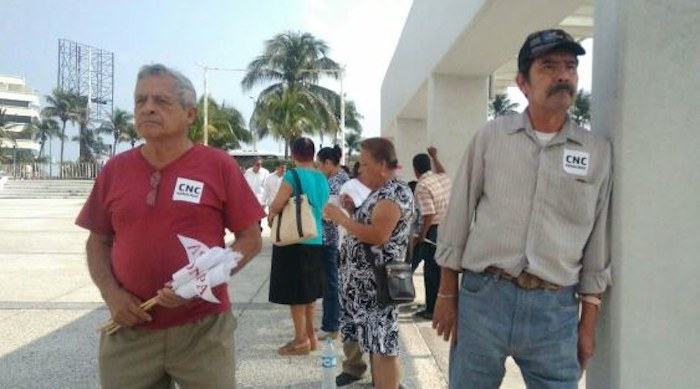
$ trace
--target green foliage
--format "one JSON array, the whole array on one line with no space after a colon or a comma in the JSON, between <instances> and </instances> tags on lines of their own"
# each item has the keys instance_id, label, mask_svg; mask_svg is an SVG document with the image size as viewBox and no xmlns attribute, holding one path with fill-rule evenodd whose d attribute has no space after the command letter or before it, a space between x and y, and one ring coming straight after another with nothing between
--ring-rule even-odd
<instances>
[{"instance_id":1,"label":"green foliage","mask_svg":"<svg viewBox=\"0 0 700 389\"><path fill-rule=\"evenodd\" d=\"M133 125L125 128L125 130L121 132L120 136L120 140L130 144L131 148L135 147L136 142L141 138L140 134L137 131L135 125Z\"/></svg>"},{"instance_id":2,"label":"green foliage","mask_svg":"<svg viewBox=\"0 0 700 389\"><path fill-rule=\"evenodd\" d=\"M490 116L495 118L495 117L507 115L512 114L517 112L516 110L519 106L519 104L511 101L506 94L496 94L494 98L490 102L488 107Z\"/></svg>"},{"instance_id":3,"label":"green foliage","mask_svg":"<svg viewBox=\"0 0 700 389\"><path fill-rule=\"evenodd\" d=\"M223 102L219 105L214 99L208 98L208 145L226 150L240 148L240 142L251 142L252 136L245 126L245 122L241 113L233 107L226 106ZM198 142L203 142L204 112L204 97L199 99L198 108L198 113L194 123L189 127L188 134L191 139Z\"/></svg>"},{"instance_id":4,"label":"green foliage","mask_svg":"<svg viewBox=\"0 0 700 389\"><path fill-rule=\"evenodd\" d=\"M285 159L288 158L288 147L291 141L305 133L310 133L319 126L321 121L317 111L313 109L316 99L313 95L303 88L283 88L274 92L265 94L257 102L250 123L251 128L255 128L259 137L270 136L277 140L284 139L285 143Z\"/></svg>"},{"instance_id":5,"label":"green foliage","mask_svg":"<svg viewBox=\"0 0 700 389\"><path fill-rule=\"evenodd\" d=\"M61 135L60 128L58 122L52 118L48 117L43 117L39 119L33 118L31 122L25 126L25 131L29 132L32 138L36 140L40 143L40 148L38 156L41 159L44 155L45 145L47 141L49 141L54 137Z\"/></svg>"},{"instance_id":6,"label":"green foliage","mask_svg":"<svg viewBox=\"0 0 700 389\"><path fill-rule=\"evenodd\" d=\"M576 98L573 105L570 109L570 113L573 121L580 125L584 127L589 127L591 119L591 94L581 89L577 94Z\"/></svg>"},{"instance_id":7,"label":"green foliage","mask_svg":"<svg viewBox=\"0 0 700 389\"><path fill-rule=\"evenodd\" d=\"M77 122L82 111L84 111L84 104L81 105L81 97L75 93L70 91L66 91L57 88L53 90L51 95L45 96L48 106L42 110L42 116L47 117L53 117L57 118L61 121L62 125L60 133L61 146L60 151L60 162L62 165L64 158L64 142L66 138L65 133L66 122Z\"/></svg>"},{"instance_id":8,"label":"green foliage","mask_svg":"<svg viewBox=\"0 0 700 389\"><path fill-rule=\"evenodd\" d=\"M327 44L308 33L288 32L276 35L273 39L266 41L263 53L248 65L246 75L241 83L244 90L248 91L258 84L267 86L257 97L255 110L250 121L250 126L260 137L269 136L285 140L285 157L287 156L289 141L303 134L330 134L335 136L339 127L339 95L333 91L317 84L321 76L327 76L338 80L342 70L338 64L327 56L329 49Z\"/></svg>"},{"instance_id":9,"label":"green foliage","mask_svg":"<svg viewBox=\"0 0 700 389\"><path fill-rule=\"evenodd\" d=\"M100 127L96 129L97 133L100 133L112 135L113 141L111 149L111 155L114 156L118 143L125 140L124 134L130 132L136 133L133 121L133 115L127 111L123 110L119 108L115 108L111 118L103 123ZM138 140L138 133L137 138Z\"/></svg>"}]
</instances>

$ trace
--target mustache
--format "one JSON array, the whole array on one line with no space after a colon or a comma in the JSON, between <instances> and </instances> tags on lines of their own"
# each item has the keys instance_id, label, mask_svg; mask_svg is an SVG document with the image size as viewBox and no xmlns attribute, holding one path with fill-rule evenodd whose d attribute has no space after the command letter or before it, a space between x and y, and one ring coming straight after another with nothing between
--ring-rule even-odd
<instances>
[{"instance_id":1,"label":"mustache","mask_svg":"<svg viewBox=\"0 0 700 389\"><path fill-rule=\"evenodd\" d=\"M548 96L554 95L555 94L561 91L568 91L571 96L574 96L576 93L576 89L573 84L567 83L559 83L549 88L548 92Z\"/></svg>"}]
</instances>

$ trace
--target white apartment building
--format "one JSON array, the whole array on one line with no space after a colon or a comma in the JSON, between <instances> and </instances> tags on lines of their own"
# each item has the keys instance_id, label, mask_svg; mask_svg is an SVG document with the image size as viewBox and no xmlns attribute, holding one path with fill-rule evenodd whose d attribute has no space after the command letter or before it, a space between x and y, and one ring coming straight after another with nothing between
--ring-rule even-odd
<instances>
[{"instance_id":1,"label":"white apartment building","mask_svg":"<svg viewBox=\"0 0 700 389\"><path fill-rule=\"evenodd\" d=\"M39 98L37 91L27 86L24 77L16 76L0 75L0 110L4 111L7 124L4 131L13 134L12 139L9 137L0 137L0 148L5 149L13 149L13 153L18 152L23 154L27 153L31 153L35 155L39 152L40 145L33 140L20 134L26 125L31 122L32 118L38 118L40 109Z\"/></svg>"}]
</instances>

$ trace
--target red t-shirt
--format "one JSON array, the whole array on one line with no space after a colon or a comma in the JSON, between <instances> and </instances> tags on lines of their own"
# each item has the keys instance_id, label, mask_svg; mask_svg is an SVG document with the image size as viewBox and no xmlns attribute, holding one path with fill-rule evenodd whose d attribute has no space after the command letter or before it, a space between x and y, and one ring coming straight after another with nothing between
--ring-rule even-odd
<instances>
[{"instance_id":1,"label":"red t-shirt","mask_svg":"<svg viewBox=\"0 0 700 389\"><path fill-rule=\"evenodd\" d=\"M144 301L154 296L171 278L172 274L188 263L187 253L176 235L181 235L198 240L208 246L224 246L225 227L234 233L259 221L265 214L232 157L222 151L201 145L195 145L184 154L162 169L154 206L148 205L146 200L151 190L151 176L155 170L142 155L139 148L118 154L107 163L99 174L89 197L76 220L76 224L98 234L114 235L111 263L115 277L123 287ZM222 303L215 304L196 298L179 308L156 307L151 313L153 320L143 326L149 328L165 328L195 321L207 315L228 310L230 305L226 284L214 288L214 294Z\"/></svg>"}]
</instances>

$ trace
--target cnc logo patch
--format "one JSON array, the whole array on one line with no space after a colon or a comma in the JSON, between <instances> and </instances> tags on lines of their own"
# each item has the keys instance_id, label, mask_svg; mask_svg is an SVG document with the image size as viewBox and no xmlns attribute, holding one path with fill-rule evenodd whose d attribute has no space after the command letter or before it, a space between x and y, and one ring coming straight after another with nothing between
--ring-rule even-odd
<instances>
[{"instance_id":1,"label":"cnc logo patch","mask_svg":"<svg viewBox=\"0 0 700 389\"><path fill-rule=\"evenodd\" d=\"M196 181L184 178L178 177L174 190L172 199L175 201L182 201L199 204L204 190L204 186L203 182Z\"/></svg>"},{"instance_id":2,"label":"cnc logo patch","mask_svg":"<svg viewBox=\"0 0 700 389\"><path fill-rule=\"evenodd\" d=\"M565 149L563 156L563 165L564 171L570 174L581 176L587 175L588 169L590 162L590 155L588 152L582 151Z\"/></svg>"}]
</instances>

